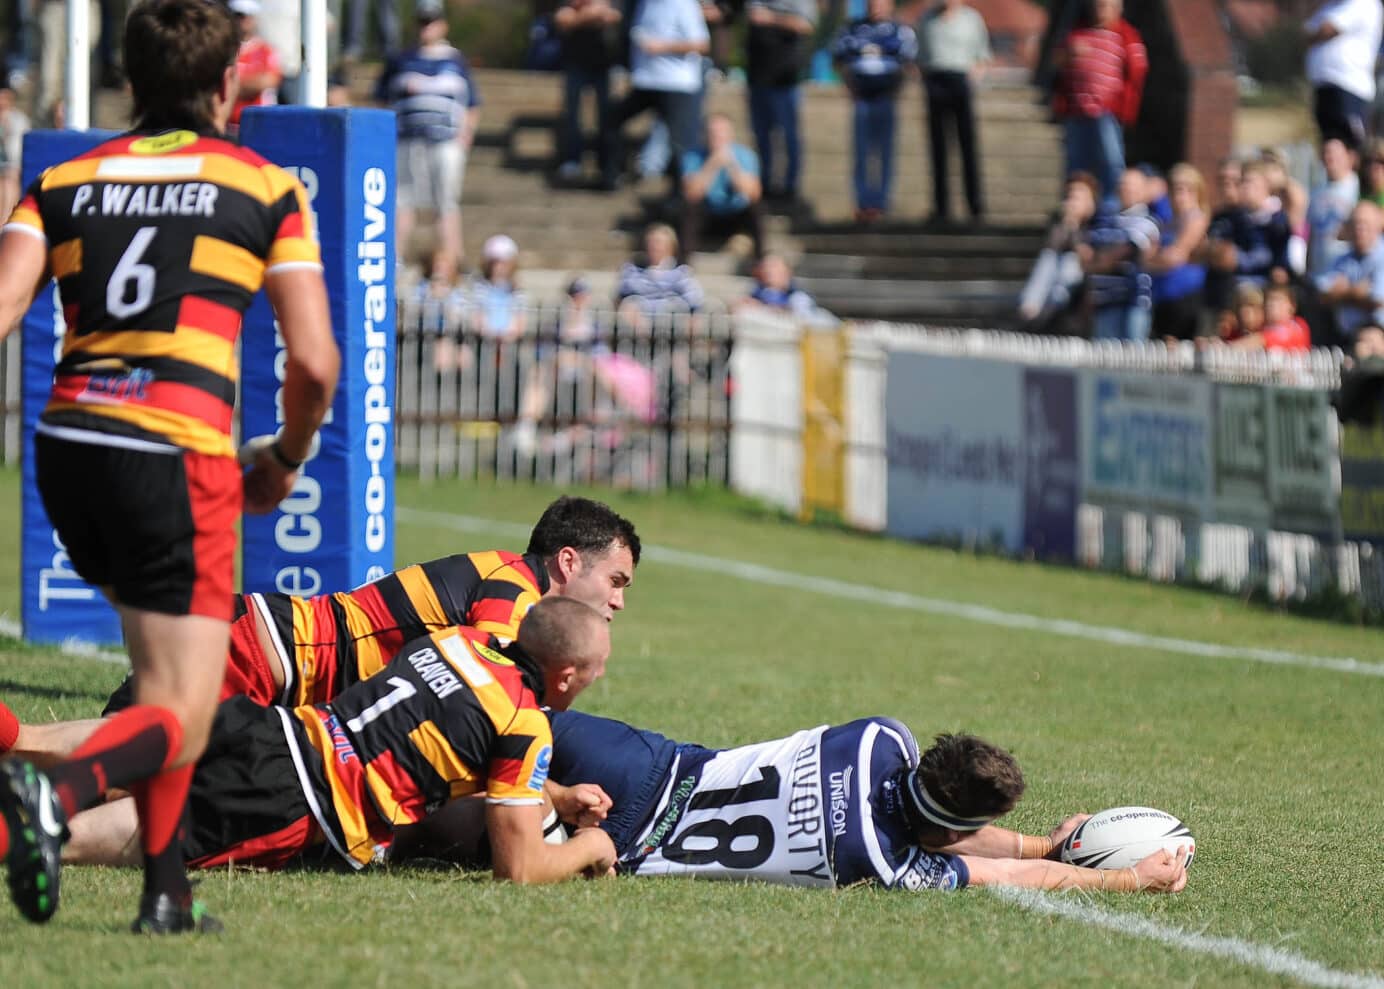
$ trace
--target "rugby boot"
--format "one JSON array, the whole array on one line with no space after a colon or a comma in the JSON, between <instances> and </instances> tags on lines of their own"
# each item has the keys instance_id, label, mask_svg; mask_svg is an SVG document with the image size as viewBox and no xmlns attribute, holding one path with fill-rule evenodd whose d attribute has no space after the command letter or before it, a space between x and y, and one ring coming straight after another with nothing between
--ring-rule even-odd
<instances>
[{"instance_id":1,"label":"rugby boot","mask_svg":"<svg viewBox=\"0 0 1384 989\"><path fill-rule=\"evenodd\" d=\"M188 895L182 898L166 893L145 893L141 898L139 913L131 928L135 934L159 935L187 933L201 933L214 934L223 932L224 925L208 913L204 904Z\"/></svg>"},{"instance_id":2,"label":"rugby boot","mask_svg":"<svg viewBox=\"0 0 1384 989\"><path fill-rule=\"evenodd\" d=\"M48 777L25 759L0 762L0 812L4 815L10 838L10 847L7 859L8 884L12 900L23 915L32 922L43 923L52 917L59 905L61 859L61 847L69 836L64 812Z\"/></svg>"}]
</instances>

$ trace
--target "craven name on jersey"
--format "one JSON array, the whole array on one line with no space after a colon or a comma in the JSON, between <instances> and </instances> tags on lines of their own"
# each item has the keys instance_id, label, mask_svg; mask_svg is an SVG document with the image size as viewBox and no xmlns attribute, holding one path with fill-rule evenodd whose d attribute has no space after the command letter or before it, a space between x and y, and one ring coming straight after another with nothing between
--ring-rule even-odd
<instances>
[{"instance_id":1,"label":"craven name on jersey","mask_svg":"<svg viewBox=\"0 0 1384 989\"><path fill-rule=\"evenodd\" d=\"M100 187L99 208L96 199L96 185L84 183L75 190L71 210L73 217L83 213L94 215L98 212L104 216L149 217L166 216L196 216L213 217L219 190L213 183L195 182L160 184L106 184Z\"/></svg>"}]
</instances>

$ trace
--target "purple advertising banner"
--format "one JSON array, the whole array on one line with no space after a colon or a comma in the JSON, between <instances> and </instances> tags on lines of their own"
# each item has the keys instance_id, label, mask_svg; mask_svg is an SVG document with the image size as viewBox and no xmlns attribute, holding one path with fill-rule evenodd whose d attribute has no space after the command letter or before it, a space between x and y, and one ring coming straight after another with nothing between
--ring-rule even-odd
<instances>
[{"instance_id":1,"label":"purple advertising banner","mask_svg":"<svg viewBox=\"0 0 1384 989\"><path fill-rule=\"evenodd\" d=\"M1023 418L1025 458L1024 546L1040 557L1074 559L1076 546L1076 521L1081 479L1077 390L1072 372L1025 369L1023 381Z\"/></svg>"}]
</instances>

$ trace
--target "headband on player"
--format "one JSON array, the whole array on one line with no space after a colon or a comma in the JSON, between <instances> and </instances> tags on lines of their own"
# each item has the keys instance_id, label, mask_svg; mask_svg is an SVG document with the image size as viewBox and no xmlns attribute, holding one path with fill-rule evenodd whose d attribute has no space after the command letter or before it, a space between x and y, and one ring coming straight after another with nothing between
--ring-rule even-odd
<instances>
[{"instance_id":1,"label":"headband on player","mask_svg":"<svg viewBox=\"0 0 1384 989\"><path fill-rule=\"evenodd\" d=\"M961 817L947 810L929 793L919 777L919 773L915 771L907 773L907 792L914 810L924 818L944 828L964 832L977 831L992 822L993 817Z\"/></svg>"}]
</instances>

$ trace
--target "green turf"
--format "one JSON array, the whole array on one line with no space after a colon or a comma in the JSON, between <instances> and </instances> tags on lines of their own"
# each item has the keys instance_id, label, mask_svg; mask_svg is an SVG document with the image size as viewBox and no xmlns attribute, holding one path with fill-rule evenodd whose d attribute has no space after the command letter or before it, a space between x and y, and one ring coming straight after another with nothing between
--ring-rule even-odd
<instances>
[{"instance_id":1,"label":"green turf","mask_svg":"<svg viewBox=\"0 0 1384 989\"><path fill-rule=\"evenodd\" d=\"M1128 803L1149 803L1183 815L1199 839L1190 888L1177 898L1093 896L1084 901L1191 931L1281 947L1341 970L1384 972L1384 915L1377 900L1384 883L1384 784L1377 766L1384 681L1375 678L1117 647L776 589L649 560L640 570L615 627L615 651L606 677L582 697L582 707L716 746L770 738L803 726L877 713L901 717L919 733L968 728L1012 748L1025 768L1031 792L1007 823L1042 832L1066 813ZM854 890L837 893L631 879L532 890L493 886L465 873L404 870L360 876L217 874L205 878L204 896L228 922L229 934L194 944L149 944L123 933L139 880L134 874L70 868L61 912L49 927L37 930L0 908L0 968L9 984L185 985L198 978L228 985L338 984L617 985L1291 985L1252 968L1025 912L984 893L910 895ZM1380 633L1273 613L1220 596L1056 568L1039 568L787 524L715 497L609 495L650 543L942 598L1153 633L1380 661ZM0 694L30 719L90 714L119 670L10 645L0 648ZM529 523L553 492L542 489L403 482L400 505ZM399 563L510 541L402 522L397 539ZM0 610L15 611L14 573L0 574ZM0 508L13 502L14 475L0 474Z\"/></svg>"}]
</instances>

